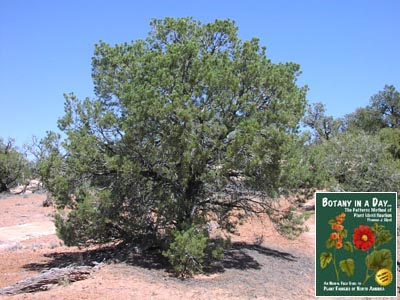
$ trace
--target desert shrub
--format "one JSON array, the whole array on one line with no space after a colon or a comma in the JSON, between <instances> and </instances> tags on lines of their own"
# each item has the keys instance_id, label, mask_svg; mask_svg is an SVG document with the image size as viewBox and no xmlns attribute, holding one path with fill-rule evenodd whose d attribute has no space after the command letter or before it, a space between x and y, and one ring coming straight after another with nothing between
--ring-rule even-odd
<instances>
[{"instance_id":1,"label":"desert shrub","mask_svg":"<svg viewBox=\"0 0 400 300\"><path fill-rule=\"evenodd\" d=\"M18 184L25 184L28 179L31 173L31 166L29 162L23 154L19 152L14 143L14 139L10 139L6 142L0 137L0 192L5 192L10 190L10 188L14 187Z\"/></svg>"},{"instance_id":2,"label":"desert shrub","mask_svg":"<svg viewBox=\"0 0 400 300\"><path fill-rule=\"evenodd\" d=\"M289 239L293 239L299 236L299 235L307 230L304 226L304 221L308 215L307 212L297 212L297 208L295 206L291 205L288 210L286 210L284 214L271 215L271 219L277 218L276 223L275 221L275 226L278 232Z\"/></svg>"},{"instance_id":3,"label":"desert shrub","mask_svg":"<svg viewBox=\"0 0 400 300\"><path fill-rule=\"evenodd\" d=\"M92 244L94 239L99 242L103 241L105 242L110 240L109 236L113 236L112 228L112 226L109 226L109 222L106 217L101 213L96 204L98 200L107 195L95 194L97 195L86 196L84 201L77 203L77 208L73 210L67 215L57 214L55 216L55 223L57 231L57 234L64 242L68 246L76 245L76 240L83 241L78 244L80 246L86 246Z\"/></svg>"},{"instance_id":4,"label":"desert shrub","mask_svg":"<svg viewBox=\"0 0 400 300\"><path fill-rule=\"evenodd\" d=\"M189 275L202 271L202 265L204 257L205 258L208 239L204 232L199 230L194 226L192 226L186 230L177 231L173 231L172 236L172 240L167 251L163 251L163 255L167 257L173 269L177 274L182 276Z\"/></svg>"},{"instance_id":5,"label":"desert shrub","mask_svg":"<svg viewBox=\"0 0 400 300\"><path fill-rule=\"evenodd\" d=\"M207 231L195 225L192 225L186 229L180 230L173 230L170 239L167 250L162 253L168 260L174 272L180 276L189 276L201 272L205 263L208 267L213 261L223 259L225 250L231 247L231 240L229 237L223 238L219 236L218 237L210 238Z\"/></svg>"},{"instance_id":6,"label":"desert shrub","mask_svg":"<svg viewBox=\"0 0 400 300\"><path fill-rule=\"evenodd\" d=\"M330 187L334 190L347 191L400 191L400 165L387 150L387 145L381 142L378 135L369 135L362 133L347 132L323 144L322 148L325 153L322 163L324 167L330 175L335 180Z\"/></svg>"},{"instance_id":7,"label":"desert shrub","mask_svg":"<svg viewBox=\"0 0 400 300\"><path fill-rule=\"evenodd\" d=\"M383 128L383 129L379 131L378 135L380 139L381 142L387 147L387 151L392 155L394 159L400 160L400 127L395 127L397 128Z\"/></svg>"}]
</instances>

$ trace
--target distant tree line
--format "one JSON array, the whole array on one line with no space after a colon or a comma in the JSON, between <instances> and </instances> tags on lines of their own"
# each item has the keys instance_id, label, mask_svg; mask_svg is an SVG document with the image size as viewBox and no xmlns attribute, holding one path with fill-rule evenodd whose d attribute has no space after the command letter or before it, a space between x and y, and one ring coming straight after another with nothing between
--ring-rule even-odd
<instances>
[{"instance_id":1,"label":"distant tree line","mask_svg":"<svg viewBox=\"0 0 400 300\"><path fill-rule=\"evenodd\" d=\"M327 188L338 191L399 191L400 186L400 94L393 85L386 85L383 90L371 97L370 104L364 108L359 108L353 113L347 115L343 118L334 118L326 114L323 104L319 103L308 106L303 122L310 130L307 142L300 145L306 154L303 158L307 159L306 168L313 170L308 185L315 188ZM302 173L297 175L302 178Z\"/></svg>"}]
</instances>

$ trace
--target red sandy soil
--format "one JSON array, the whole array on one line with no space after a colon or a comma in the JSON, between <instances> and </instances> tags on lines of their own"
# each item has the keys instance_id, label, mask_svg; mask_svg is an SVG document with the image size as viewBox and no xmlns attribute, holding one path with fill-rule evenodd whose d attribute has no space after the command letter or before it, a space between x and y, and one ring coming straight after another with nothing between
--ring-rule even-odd
<instances>
[{"instance_id":1,"label":"red sandy soil","mask_svg":"<svg viewBox=\"0 0 400 300\"><path fill-rule=\"evenodd\" d=\"M233 238L234 246L225 256L220 269L216 268L213 272L184 280L175 278L149 256L143 257L133 253L123 262L107 263L92 273L89 279L72 283L62 282L48 291L7 296L0 296L0 298L13 300L22 299L32 300L67 299L109 300L132 299L264 299L278 300L285 299L314 300L314 250L315 236L314 215L306 222L310 230L295 240L287 240L277 233L268 219L252 219L239 227L239 235ZM65 246L54 234L55 230L52 221L53 208L43 208L42 203L46 196L42 194L31 194L33 195L0 197L0 289L18 281L54 267L64 267L73 263L78 265L97 259L86 250ZM374 298L356 298L372 300ZM337 300L342 298L331 298Z\"/></svg>"}]
</instances>

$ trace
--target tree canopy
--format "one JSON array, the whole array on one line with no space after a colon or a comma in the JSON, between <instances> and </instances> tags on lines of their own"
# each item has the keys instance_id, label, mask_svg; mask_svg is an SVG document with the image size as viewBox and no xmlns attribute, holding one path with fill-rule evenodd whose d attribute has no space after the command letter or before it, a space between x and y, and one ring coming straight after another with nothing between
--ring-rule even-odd
<instances>
[{"instance_id":1,"label":"tree canopy","mask_svg":"<svg viewBox=\"0 0 400 300\"><path fill-rule=\"evenodd\" d=\"M368 133L375 133L384 128L398 128L400 125L400 94L393 85L385 85L383 90L372 96L370 100L370 105L364 108L359 108L353 113L346 115L346 118L349 129L362 130Z\"/></svg>"},{"instance_id":2,"label":"tree canopy","mask_svg":"<svg viewBox=\"0 0 400 300\"><path fill-rule=\"evenodd\" d=\"M172 229L182 230L193 224L204 224L210 217L215 218L221 227L230 229L233 225L232 213L272 212L271 195L279 191L283 159L288 143L297 131L299 123L305 109L307 87L300 87L295 83L300 73L300 65L293 63L273 63L266 55L266 48L259 45L258 38L243 41L238 38L238 29L232 20L217 20L211 23L203 24L190 18L167 19L151 21L151 30L147 38L113 46L103 42L96 45L92 62L92 73L96 97L80 100L73 94L65 95L65 114L59 121L59 127L67 136L58 149L54 134L43 140L42 174L48 175L51 166L51 185L47 185L60 208L65 207L72 209L68 215L56 217L58 232L67 244L76 245L105 242L116 239L129 240L149 235L155 239Z\"/></svg>"}]
</instances>

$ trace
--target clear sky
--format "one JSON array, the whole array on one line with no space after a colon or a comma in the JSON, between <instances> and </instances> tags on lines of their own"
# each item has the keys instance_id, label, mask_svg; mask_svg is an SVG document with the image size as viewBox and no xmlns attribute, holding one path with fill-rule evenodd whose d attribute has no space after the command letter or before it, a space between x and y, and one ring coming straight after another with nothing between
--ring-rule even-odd
<instances>
[{"instance_id":1,"label":"clear sky","mask_svg":"<svg viewBox=\"0 0 400 300\"><path fill-rule=\"evenodd\" d=\"M287 1L251 0L174 1L150 0L131 1L77 0L60 1L50 0L0 0L0 138L15 137L18 146L30 141L32 134L42 138L47 130L57 130L57 119L63 115L63 93L74 92L79 98L94 97L91 76L91 59L95 45L100 39L111 44L126 42L146 37L150 29L149 22L153 18L192 16L203 23L220 19L230 18L236 21L241 39L260 38L261 44L267 46L267 54L275 63L292 61L300 64L303 73L299 80L299 85L309 85L308 102L324 102L328 114L340 117L368 104L371 96L382 90L385 84L394 84L400 90L400 1L344 0L322 0L318 1L298 0Z\"/></svg>"}]
</instances>

